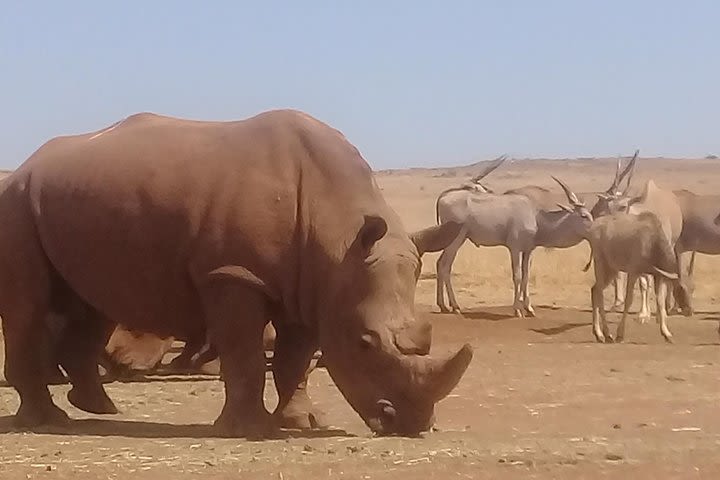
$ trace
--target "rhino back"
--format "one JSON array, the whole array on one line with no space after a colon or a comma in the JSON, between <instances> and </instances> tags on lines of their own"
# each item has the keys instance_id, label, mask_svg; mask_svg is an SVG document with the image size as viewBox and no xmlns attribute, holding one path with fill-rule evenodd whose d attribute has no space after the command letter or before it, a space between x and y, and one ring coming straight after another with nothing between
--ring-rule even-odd
<instances>
[{"instance_id":1,"label":"rhino back","mask_svg":"<svg viewBox=\"0 0 720 480\"><path fill-rule=\"evenodd\" d=\"M228 265L242 266L275 298L286 301L293 296L299 256L312 235L314 245L326 245L328 238L342 237L353 205L344 198L360 199L369 204L376 202L369 168L353 147L337 131L299 112L277 111L236 122L198 122L146 114L131 117L100 132L59 139L38 150L18 172L17 181L28 182L29 199L40 242L56 271L86 300L111 318L121 318L131 329L175 321L167 330L190 329L201 313L195 285L213 269Z\"/></svg>"}]
</instances>

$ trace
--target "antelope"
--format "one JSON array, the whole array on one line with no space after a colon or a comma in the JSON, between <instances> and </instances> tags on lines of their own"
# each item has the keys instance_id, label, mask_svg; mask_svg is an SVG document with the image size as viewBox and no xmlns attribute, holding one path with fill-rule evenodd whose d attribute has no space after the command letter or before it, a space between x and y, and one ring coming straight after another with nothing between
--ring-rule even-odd
<instances>
[{"instance_id":1,"label":"antelope","mask_svg":"<svg viewBox=\"0 0 720 480\"><path fill-rule=\"evenodd\" d=\"M527 195L516 193L498 194L465 189L451 189L442 193L436 201L437 223L453 221L463 225L458 235L443 251L437 261L437 304L442 312L450 312L445 304L444 291L446 289L452 312L460 312L451 283L451 271L453 262L460 247L468 239L476 246L505 246L510 254L514 292L513 308L515 316L519 317L535 315L530 299L528 283L532 250L539 246L559 248L567 248L582 241L592 221L591 213L566 184L557 178L551 177L562 187L569 205L557 204L558 208L551 210L541 207Z\"/></svg>"},{"instance_id":2,"label":"antelope","mask_svg":"<svg viewBox=\"0 0 720 480\"><path fill-rule=\"evenodd\" d=\"M636 196L629 196L628 192L638 153L637 149L632 159L626 167L625 172L629 172L626 188L622 191L615 189L611 192L612 186L605 195L601 195L593 210L594 218L611 213L619 213L638 214L642 212L651 212L655 214L662 226L662 231L674 249L683 229L683 213L678 197L675 192L663 189L657 186L653 180L647 181L641 194ZM640 322L644 323L650 316L648 297L649 283L652 275L641 275L639 280L641 296L641 305L639 315ZM679 277L675 294L685 297L683 312L688 316L692 314L692 308L687 290L687 286L683 276L683 268L679 268ZM623 290L620 286L626 280L624 275L620 274L617 279L615 308L623 296L617 294ZM680 264L679 254L675 249L676 263ZM665 297L668 304L673 292ZM626 287L625 293L632 292L632 288ZM685 290L680 293L679 289Z\"/></svg>"},{"instance_id":3,"label":"antelope","mask_svg":"<svg viewBox=\"0 0 720 480\"><path fill-rule=\"evenodd\" d=\"M621 172L621 158L618 157L615 175L612 183L603 193L597 194L598 199L591 210L594 220L609 213L613 210L622 208L622 206L614 203L618 199L627 197L639 150L636 150L633 156ZM612 279L615 297L610 311L619 311L622 307L625 301L625 272L618 272L617 276ZM623 181L626 181L626 186L622 188Z\"/></svg>"},{"instance_id":4,"label":"antelope","mask_svg":"<svg viewBox=\"0 0 720 480\"><path fill-rule=\"evenodd\" d=\"M688 290L688 294L692 294L694 284L693 277L696 252L712 255L720 255L720 227L716 221L720 212L720 195L699 195L686 190L674 190L682 213L683 224L681 233L675 244L675 253L677 257L681 288ZM691 253L689 263L686 268L687 259L689 251Z\"/></svg>"},{"instance_id":5,"label":"antelope","mask_svg":"<svg viewBox=\"0 0 720 480\"><path fill-rule=\"evenodd\" d=\"M673 343L672 335L667 325L666 299L669 281L675 281L679 279L676 259L662 221L652 212L644 211L637 214L629 213L615 213L603 216L595 220L589 230L587 237L591 248L591 258L585 268L586 271L594 262L595 282L591 290L591 295L593 322L593 334L599 343L613 343L607 324L604 305L603 290L622 271L627 273L626 293L621 321L617 328L615 341L621 342L625 339L627 315L633 300L633 288L640 275L652 275L655 283L657 306L656 314L662 335L668 343ZM677 299L683 306L688 299L684 295Z\"/></svg>"},{"instance_id":6,"label":"antelope","mask_svg":"<svg viewBox=\"0 0 720 480\"><path fill-rule=\"evenodd\" d=\"M609 213L608 203L613 199L627 196L630 186L630 182L636 159L639 152L637 150L624 169L621 170L621 158L618 159L614 178L609 188L602 192L581 192L576 195L592 206L590 210L593 218ZM556 194L543 187L532 185L507 190L505 194L521 194L527 196L537 205L545 209L553 208L558 200ZM624 272L620 272L617 279L613 279L615 294L615 301L611 310L620 310L624 300ZM623 189L623 181L627 182Z\"/></svg>"}]
</instances>

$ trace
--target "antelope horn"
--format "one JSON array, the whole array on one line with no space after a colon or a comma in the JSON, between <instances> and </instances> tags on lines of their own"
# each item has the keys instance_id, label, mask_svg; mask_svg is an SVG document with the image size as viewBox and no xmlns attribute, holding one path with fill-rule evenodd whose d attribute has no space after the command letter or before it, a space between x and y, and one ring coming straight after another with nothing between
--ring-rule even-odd
<instances>
[{"instance_id":1,"label":"antelope horn","mask_svg":"<svg viewBox=\"0 0 720 480\"><path fill-rule=\"evenodd\" d=\"M576 195L566 184L556 177L552 176L553 179L561 186L565 193L570 203L574 206L583 206L584 204L580 201Z\"/></svg>"},{"instance_id":2,"label":"antelope horn","mask_svg":"<svg viewBox=\"0 0 720 480\"><path fill-rule=\"evenodd\" d=\"M606 191L606 193L613 195L615 195L620 179L621 162L621 158L618 156L617 160L615 176L613 181L611 185Z\"/></svg>"},{"instance_id":3,"label":"antelope horn","mask_svg":"<svg viewBox=\"0 0 720 480\"><path fill-rule=\"evenodd\" d=\"M623 193L624 196L629 190L632 177L633 177L635 164L640 150L636 150L632 158L620 176L619 183L621 183L624 177L627 175L627 183Z\"/></svg>"},{"instance_id":4,"label":"antelope horn","mask_svg":"<svg viewBox=\"0 0 720 480\"><path fill-rule=\"evenodd\" d=\"M482 172L472 178L471 181L473 183L477 183L486 176L497 168L507 159L507 155L504 154L492 161L490 163Z\"/></svg>"}]
</instances>

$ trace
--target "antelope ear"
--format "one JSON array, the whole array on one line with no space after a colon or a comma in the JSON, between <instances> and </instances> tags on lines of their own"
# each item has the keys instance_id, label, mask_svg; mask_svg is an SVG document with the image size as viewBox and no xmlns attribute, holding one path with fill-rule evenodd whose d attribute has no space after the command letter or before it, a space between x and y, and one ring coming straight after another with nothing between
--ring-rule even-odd
<instances>
[{"instance_id":1,"label":"antelope ear","mask_svg":"<svg viewBox=\"0 0 720 480\"><path fill-rule=\"evenodd\" d=\"M566 212L570 213L574 213L574 210L571 208L563 204L559 203L557 203L557 206Z\"/></svg>"},{"instance_id":2,"label":"antelope ear","mask_svg":"<svg viewBox=\"0 0 720 480\"><path fill-rule=\"evenodd\" d=\"M454 222L448 222L443 224L423 229L409 235L417 249L420 256L428 252L435 252L446 249L458 236L462 228L462 224Z\"/></svg>"},{"instance_id":3,"label":"antelope ear","mask_svg":"<svg viewBox=\"0 0 720 480\"><path fill-rule=\"evenodd\" d=\"M598 196L598 198L602 199L607 201L611 199L611 196L608 194L604 193L600 193L596 195Z\"/></svg>"}]
</instances>

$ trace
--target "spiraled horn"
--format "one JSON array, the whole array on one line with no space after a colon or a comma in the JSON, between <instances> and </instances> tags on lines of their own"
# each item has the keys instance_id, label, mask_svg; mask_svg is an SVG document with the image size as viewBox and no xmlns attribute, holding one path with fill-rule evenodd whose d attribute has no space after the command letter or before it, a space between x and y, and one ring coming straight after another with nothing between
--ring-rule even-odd
<instances>
[{"instance_id":1,"label":"spiraled horn","mask_svg":"<svg viewBox=\"0 0 720 480\"><path fill-rule=\"evenodd\" d=\"M607 194L615 195L617 190L618 185L620 180L621 160L621 156L618 156L617 160L615 176L611 185L606 191Z\"/></svg>"},{"instance_id":2,"label":"spiraled horn","mask_svg":"<svg viewBox=\"0 0 720 480\"><path fill-rule=\"evenodd\" d=\"M625 189L623 191L623 195L627 194L630 187L632 177L633 177L635 166L635 164L639 154L639 149L636 150L632 158L620 176L618 184L618 188L623 179L627 174L627 181Z\"/></svg>"},{"instance_id":3,"label":"spiraled horn","mask_svg":"<svg viewBox=\"0 0 720 480\"><path fill-rule=\"evenodd\" d=\"M569 202L574 206L582 206L584 205L578 198L574 192L562 181L556 177L552 176L553 179L561 186L565 193L567 197Z\"/></svg>"},{"instance_id":4,"label":"spiraled horn","mask_svg":"<svg viewBox=\"0 0 720 480\"><path fill-rule=\"evenodd\" d=\"M471 183L477 183L490 173L500 166L507 158L507 155L504 154L489 163L483 171L477 175L471 178Z\"/></svg>"}]
</instances>

